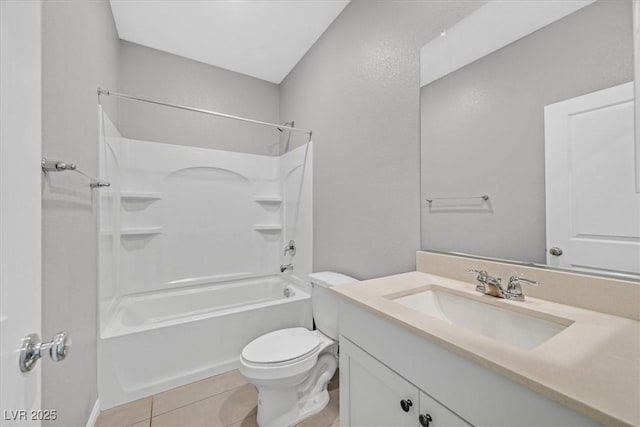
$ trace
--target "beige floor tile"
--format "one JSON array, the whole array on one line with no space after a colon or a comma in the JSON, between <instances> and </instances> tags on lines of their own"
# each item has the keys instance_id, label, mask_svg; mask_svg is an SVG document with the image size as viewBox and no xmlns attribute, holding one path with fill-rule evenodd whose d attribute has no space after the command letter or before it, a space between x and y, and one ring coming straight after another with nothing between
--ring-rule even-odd
<instances>
[{"instance_id":1,"label":"beige floor tile","mask_svg":"<svg viewBox=\"0 0 640 427\"><path fill-rule=\"evenodd\" d=\"M152 397L147 397L122 405L103 411L99 416L95 427L124 427L133 425L136 423L150 418L151 414Z\"/></svg>"},{"instance_id":2,"label":"beige floor tile","mask_svg":"<svg viewBox=\"0 0 640 427\"><path fill-rule=\"evenodd\" d=\"M224 425L230 425L243 419L253 411L253 412L257 411L257 391L254 385L250 384L247 384L233 391L222 407L220 413L220 418Z\"/></svg>"},{"instance_id":3,"label":"beige floor tile","mask_svg":"<svg viewBox=\"0 0 640 427\"><path fill-rule=\"evenodd\" d=\"M297 424L297 427L328 427L337 421L339 417L339 389L334 389L329 392L330 400L327 406L320 412L302 421L301 423Z\"/></svg>"},{"instance_id":4,"label":"beige floor tile","mask_svg":"<svg viewBox=\"0 0 640 427\"><path fill-rule=\"evenodd\" d=\"M150 427L151 419L148 419L141 421L131 425L131 426L128 427Z\"/></svg>"},{"instance_id":5,"label":"beige floor tile","mask_svg":"<svg viewBox=\"0 0 640 427\"><path fill-rule=\"evenodd\" d=\"M232 425L249 417L252 411L255 412L257 400L257 394L253 385L247 384L242 386L176 409L152 418L151 427L220 427Z\"/></svg>"},{"instance_id":6,"label":"beige floor tile","mask_svg":"<svg viewBox=\"0 0 640 427\"><path fill-rule=\"evenodd\" d=\"M246 416L240 421L229 426L227 427L258 427L257 420L257 410L253 410Z\"/></svg>"},{"instance_id":7,"label":"beige floor tile","mask_svg":"<svg viewBox=\"0 0 640 427\"><path fill-rule=\"evenodd\" d=\"M153 417L178 408L198 401L236 388L247 383L238 371L236 370L212 377L163 392L153 396Z\"/></svg>"}]
</instances>

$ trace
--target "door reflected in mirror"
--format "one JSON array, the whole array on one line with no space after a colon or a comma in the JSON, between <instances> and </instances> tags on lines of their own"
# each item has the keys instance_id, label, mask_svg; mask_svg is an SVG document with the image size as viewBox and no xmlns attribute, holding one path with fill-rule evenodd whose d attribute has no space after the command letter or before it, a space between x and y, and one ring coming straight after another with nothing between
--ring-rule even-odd
<instances>
[{"instance_id":1,"label":"door reflected in mirror","mask_svg":"<svg viewBox=\"0 0 640 427\"><path fill-rule=\"evenodd\" d=\"M492 0L421 48L421 248L566 268L595 273L640 276L640 186L636 185L640 174L640 144L634 130L636 117L634 104L634 36L634 15L640 8L634 0L613 0L554 2Z\"/></svg>"}]
</instances>

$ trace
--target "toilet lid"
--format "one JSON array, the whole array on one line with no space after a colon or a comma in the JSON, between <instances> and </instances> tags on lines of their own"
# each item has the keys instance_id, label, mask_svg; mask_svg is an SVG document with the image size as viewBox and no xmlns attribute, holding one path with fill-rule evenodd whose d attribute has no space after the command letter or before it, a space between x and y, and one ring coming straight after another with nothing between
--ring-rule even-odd
<instances>
[{"instance_id":1,"label":"toilet lid","mask_svg":"<svg viewBox=\"0 0 640 427\"><path fill-rule=\"evenodd\" d=\"M253 363L263 363L265 364L283 362L302 357L314 351L320 344L320 340L316 334L304 328L299 327L279 330L261 336L249 343L242 351L242 357L246 360Z\"/></svg>"}]
</instances>

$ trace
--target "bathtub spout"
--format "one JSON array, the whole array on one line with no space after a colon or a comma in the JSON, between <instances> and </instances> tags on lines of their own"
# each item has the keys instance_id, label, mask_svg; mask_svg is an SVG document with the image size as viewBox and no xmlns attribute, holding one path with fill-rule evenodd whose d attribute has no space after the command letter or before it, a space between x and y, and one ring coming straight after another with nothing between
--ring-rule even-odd
<instances>
[{"instance_id":1,"label":"bathtub spout","mask_svg":"<svg viewBox=\"0 0 640 427\"><path fill-rule=\"evenodd\" d=\"M287 270L293 270L294 268L292 264L288 264L286 265L282 265L280 266L280 270L281 272L285 272Z\"/></svg>"}]
</instances>

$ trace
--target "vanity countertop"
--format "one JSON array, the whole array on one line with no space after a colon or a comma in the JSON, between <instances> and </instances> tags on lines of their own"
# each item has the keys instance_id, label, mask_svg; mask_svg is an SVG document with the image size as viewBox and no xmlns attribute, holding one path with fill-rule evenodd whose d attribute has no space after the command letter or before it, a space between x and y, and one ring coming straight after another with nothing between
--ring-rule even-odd
<instances>
[{"instance_id":1,"label":"vanity countertop","mask_svg":"<svg viewBox=\"0 0 640 427\"><path fill-rule=\"evenodd\" d=\"M340 296L394 322L420 336L434 341L443 346L569 407L606 425L619 426L640 426L640 322L629 319L531 297L522 302L506 300L479 294L473 284L421 272L411 272L331 288ZM523 350L494 340L403 306L389 299L424 290L430 285L435 285L461 295L519 312L536 313L538 317L550 320L567 319L573 322L569 327L532 350Z\"/></svg>"}]
</instances>

